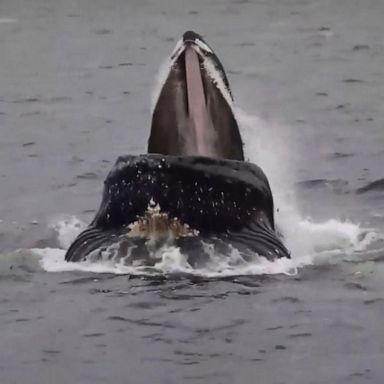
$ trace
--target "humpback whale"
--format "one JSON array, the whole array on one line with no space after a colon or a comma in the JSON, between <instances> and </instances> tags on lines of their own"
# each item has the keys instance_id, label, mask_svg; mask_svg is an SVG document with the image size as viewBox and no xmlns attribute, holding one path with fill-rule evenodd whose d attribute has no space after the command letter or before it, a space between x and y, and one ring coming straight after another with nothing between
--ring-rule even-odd
<instances>
[{"instance_id":1,"label":"humpback whale","mask_svg":"<svg viewBox=\"0 0 384 384\"><path fill-rule=\"evenodd\" d=\"M188 260L193 264L203 260L205 245L212 245L224 253L235 248L245 255L256 254L271 260L282 257L289 257L289 252L275 231L273 198L268 179L260 167L244 160L243 145L233 106L233 98L226 74L220 61L212 49L201 36L189 30L180 39L170 57L169 71L155 100L147 153L140 155L127 155L119 157L105 180L101 204L95 217L89 225L74 241L67 251L65 260L72 261L107 259L119 260L123 258L126 263L141 261L151 266L151 252L164 245L174 244L189 256Z\"/></svg>"}]
</instances>

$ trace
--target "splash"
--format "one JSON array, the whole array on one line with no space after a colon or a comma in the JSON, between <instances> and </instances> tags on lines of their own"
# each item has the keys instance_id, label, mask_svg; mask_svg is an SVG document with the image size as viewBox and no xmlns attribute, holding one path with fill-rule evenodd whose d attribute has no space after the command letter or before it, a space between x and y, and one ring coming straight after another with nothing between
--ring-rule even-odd
<instances>
[{"instance_id":1,"label":"splash","mask_svg":"<svg viewBox=\"0 0 384 384\"><path fill-rule=\"evenodd\" d=\"M39 256L41 265L44 270L52 272L73 271L85 271L95 273L104 273L146 275L179 273L184 274L191 274L208 277L222 277L244 275L280 274L295 275L300 268L309 265L328 263L335 263L345 260L354 260L366 256L368 247L378 239L378 234L373 230L349 221L331 218L323 222L317 222L310 218L303 218L297 207L293 190L298 149L294 145L295 141L288 128L267 123L255 116L251 116L240 110L236 111L243 133L244 140L247 144L246 151L249 160L260 165L268 176L274 196L278 229L283 235L285 244L291 251L291 259L279 259L271 262L257 255L245 255L234 249L224 255L211 244L203 244L206 261L202 266L194 267L189 264L187 256L177 247L168 245L154 251L151 256L153 261L150 267L136 263L126 264L124 258L99 260L90 262L70 263L64 261L65 250L76 236L86 225L75 217L59 217L51 225L57 231L58 239L63 249L34 249L33 252Z\"/></svg>"},{"instance_id":2,"label":"splash","mask_svg":"<svg viewBox=\"0 0 384 384\"><path fill-rule=\"evenodd\" d=\"M69 248L72 242L77 236L79 234L86 228L86 224L84 223L74 216L66 215L60 215L53 217L49 224L49 227L56 231L59 243L65 249Z\"/></svg>"},{"instance_id":3,"label":"splash","mask_svg":"<svg viewBox=\"0 0 384 384\"><path fill-rule=\"evenodd\" d=\"M249 160L260 165L267 175L273 192L275 207L275 214L278 230L283 235L285 244L291 251L292 261L297 268L322 262L332 262L341 258L350 258L364 250L372 243L378 240L378 234L371 228L362 228L360 224L335 218L331 218L323 222L317 222L310 218L303 218L298 208L294 192L295 174L300 161L299 155L301 151L297 144L299 142L292 127L264 121L257 116L248 114L237 107L237 117L241 127L244 140L247 144L245 151Z\"/></svg>"},{"instance_id":4,"label":"splash","mask_svg":"<svg viewBox=\"0 0 384 384\"><path fill-rule=\"evenodd\" d=\"M250 263L245 261L238 251L234 249L230 254L223 255L211 248L207 254L208 260L204 267L194 268L188 263L187 258L178 247L170 246L158 250L156 256L159 261L151 267L140 265L126 265L123 260L116 262L103 260L95 262L91 262L69 263L64 261L65 250L49 248L43 249L32 249L32 252L40 258L41 267L48 272L61 272L76 271L96 273L105 273L153 276L167 274L185 274L206 277L224 277L244 275L254 275L277 274L295 275L297 272L297 268L291 260L285 259L281 259L274 261L269 261L263 257L257 257L257 261Z\"/></svg>"},{"instance_id":5,"label":"splash","mask_svg":"<svg viewBox=\"0 0 384 384\"><path fill-rule=\"evenodd\" d=\"M75 263L64 262L65 249L46 248L42 249L32 249L33 253L39 257L41 266L45 271L52 272L80 271L85 272L142 275L175 274L189 274L207 277L223 277L245 275L281 274L295 275L299 268L309 265L339 262L343 260L354 260L361 257L361 253L373 242L378 238L376 233L362 228L357 224L350 222L333 219L320 223L315 222L310 219L303 219L298 216L292 216L290 224L282 225L282 232L286 238L286 242L292 253L292 259L283 258L271 261L256 255L246 257L236 249L232 249L228 254L221 253L210 244L205 246L204 250L207 260L203 266L193 267L189 264L187 256L183 254L179 248L174 246L164 246L156 251L152 256L154 262L151 267L137 263L126 265L123 257L117 261L107 259ZM63 247L67 245L71 237L75 238L78 228L83 225L77 218L70 220L62 220L56 224L59 238Z\"/></svg>"}]
</instances>

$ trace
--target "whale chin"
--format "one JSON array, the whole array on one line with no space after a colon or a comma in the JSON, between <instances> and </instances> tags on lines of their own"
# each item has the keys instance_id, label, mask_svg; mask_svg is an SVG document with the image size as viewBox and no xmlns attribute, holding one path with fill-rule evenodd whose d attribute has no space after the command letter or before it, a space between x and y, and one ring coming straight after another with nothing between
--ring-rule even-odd
<instances>
[{"instance_id":1,"label":"whale chin","mask_svg":"<svg viewBox=\"0 0 384 384\"><path fill-rule=\"evenodd\" d=\"M149 256L164 245L176 245L183 252L193 256L205 254L200 250L208 243L227 253L232 246L242 252L256 254L271 259L290 256L275 231L273 197L267 178L259 166L244 161L243 146L237 122L233 110L233 100L227 77L220 61L205 41L196 33L189 31L184 34L170 57L170 67L155 104L147 154L119 157L105 180L102 200L99 210L88 228L77 237L66 253L65 260L74 261L124 258L127 263L133 263L136 258L143 259L149 265L155 261Z\"/></svg>"}]
</instances>

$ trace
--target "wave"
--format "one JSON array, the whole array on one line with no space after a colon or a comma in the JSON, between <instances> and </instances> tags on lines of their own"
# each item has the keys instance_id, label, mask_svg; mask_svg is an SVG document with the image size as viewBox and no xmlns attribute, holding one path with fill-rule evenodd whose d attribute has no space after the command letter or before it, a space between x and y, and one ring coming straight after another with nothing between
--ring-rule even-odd
<instances>
[{"instance_id":1,"label":"wave","mask_svg":"<svg viewBox=\"0 0 384 384\"><path fill-rule=\"evenodd\" d=\"M348 181L341 179L310 179L306 180L300 181L294 184L301 189L307 189L311 190L316 189L325 189L330 190L336 194L347 193L349 192L348 187Z\"/></svg>"},{"instance_id":2,"label":"wave","mask_svg":"<svg viewBox=\"0 0 384 384\"><path fill-rule=\"evenodd\" d=\"M384 192L384 179L379 179L374 181L356 190L356 193L359 194L363 194L369 192Z\"/></svg>"}]
</instances>

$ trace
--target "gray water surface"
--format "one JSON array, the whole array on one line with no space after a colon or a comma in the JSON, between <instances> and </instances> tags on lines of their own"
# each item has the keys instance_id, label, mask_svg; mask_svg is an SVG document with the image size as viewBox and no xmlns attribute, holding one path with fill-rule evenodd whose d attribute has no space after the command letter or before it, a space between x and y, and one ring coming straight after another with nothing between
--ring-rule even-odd
<instances>
[{"instance_id":1,"label":"gray water surface","mask_svg":"<svg viewBox=\"0 0 384 384\"><path fill-rule=\"evenodd\" d=\"M238 107L271 122L271 133L294 143L286 162L297 162L293 181L287 188L295 192L301 214L319 220L347 218L379 234L384 233L384 22L384 2L376 0L199 1L111 0L54 1L36 0L1 0L0 5L0 363L0 383L211 383L319 384L384 382L384 256L379 244L372 244L365 256L351 262L344 261L305 267L295 276L256 276L210 279L187 276L167 276L150 279L83 272L43 272L31 258L14 250L59 246L56 234L47 225L56 214L71 214L89 223L99 205L104 178L118 155L144 153L150 125L150 97L156 72L184 30L193 29L205 36L226 67Z\"/></svg>"}]
</instances>

